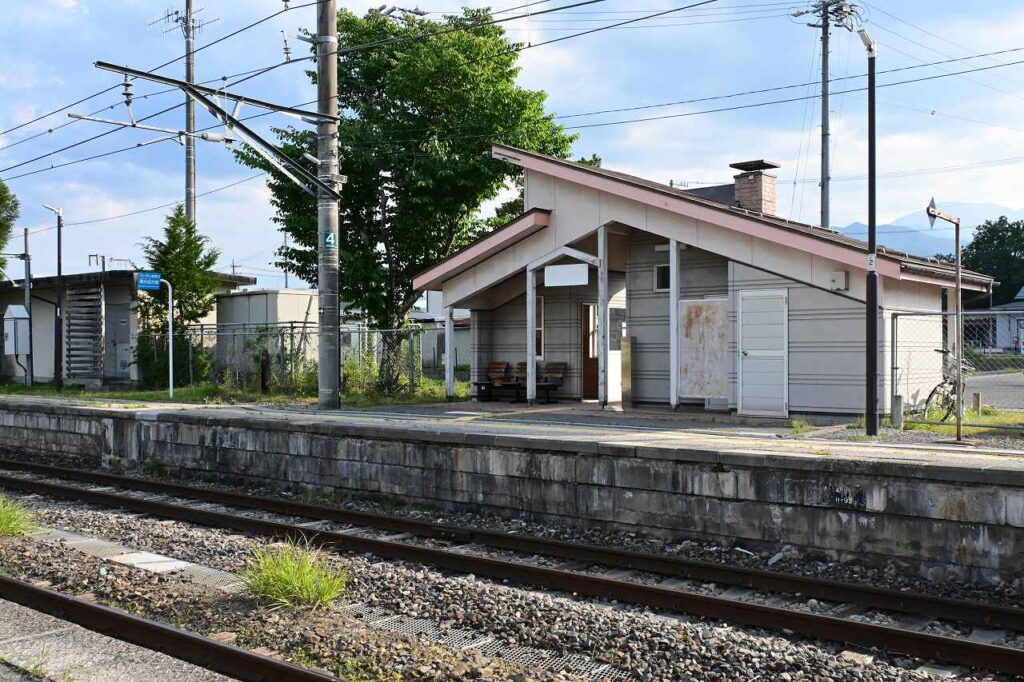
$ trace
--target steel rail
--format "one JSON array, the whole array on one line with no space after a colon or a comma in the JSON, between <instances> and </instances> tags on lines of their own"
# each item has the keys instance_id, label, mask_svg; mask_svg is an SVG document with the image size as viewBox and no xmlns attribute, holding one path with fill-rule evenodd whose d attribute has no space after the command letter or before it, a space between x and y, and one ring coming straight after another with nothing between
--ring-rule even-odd
<instances>
[{"instance_id":1,"label":"steel rail","mask_svg":"<svg viewBox=\"0 0 1024 682\"><path fill-rule=\"evenodd\" d=\"M282 660L264 656L120 610L93 603L12 578L0 575L0 598L78 625L86 629L143 647L227 676L249 682L337 682L335 677L319 673Z\"/></svg>"},{"instance_id":2,"label":"steel rail","mask_svg":"<svg viewBox=\"0 0 1024 682\"><path fill-rule=\"evenodd\" d=\"M364 526L509 550L640 571L672 577L693 579L774 592L800 594L810 598L854 604L888 611L929 616L989 627L999 627L1024 632L1024 609L999 605L931 596L876 587L715 563L466 527L448 525L369 512L345 510L329 506L117 475L100 472L0 459L0 468L17 469L48 476L175 496L265 511Z\"/></svg>"},{"instance_id":3,"label":"steel rail","mask_svg":"<svg viewBox=\"0 0 1024 682\"><path fill-rule=\"evenodd\" d=\"M295 525L23 478L0 475L0 487L117 508L214 527L218 527L274 538L300 539L317 546L355 553L369 553L384 559L406 561L518 584L545 587L575 595L616 600L634 605L686 613L755 627L788 631L808 637L875 648L891 652L1024 676L1024 650L798 611L562 570L330 531L315 531Z\"/></svg>"}]
</instances>

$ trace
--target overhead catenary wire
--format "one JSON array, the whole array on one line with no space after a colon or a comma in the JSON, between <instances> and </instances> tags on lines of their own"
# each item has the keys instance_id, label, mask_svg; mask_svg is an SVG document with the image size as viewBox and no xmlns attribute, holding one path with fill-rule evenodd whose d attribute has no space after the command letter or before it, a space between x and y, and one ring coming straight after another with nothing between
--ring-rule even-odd
<instances>
[{"instance_id":1,"label":"overhead catenary wire","mask_svg":"<svg viewBox=\"0 0 1024 682\"><path fill-rule=\"evenodd\" d=\"M192 54L195 54L227 40L239 34L262 24L287 12L319 4L322 0L313 0L306 3L285 8L229 33L219 38L192 50ZM49 117L58 114L101 95L121 87L121 82L40 115L10 128L0 131L0 137ZM185 59L187 55L183 54L148 70L149 72L155 71Z\"/></svg>"}]
</instances>

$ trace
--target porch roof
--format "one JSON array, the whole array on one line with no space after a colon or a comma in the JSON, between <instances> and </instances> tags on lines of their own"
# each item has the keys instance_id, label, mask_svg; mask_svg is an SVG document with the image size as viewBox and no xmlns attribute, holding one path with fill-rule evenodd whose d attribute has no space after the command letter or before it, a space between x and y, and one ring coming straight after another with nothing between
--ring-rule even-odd
<instances>
[{"instance_id":1,"label":"porch roof","mask_svg":"<svg viewBox=\"0 0 1024 682\"><path fill-rule=\"evenodd\" d=\"M427 290L483 261L495 254L535 233L549 224L551 210L534 208L487 234L455 253L422 272L413 279L414 290Z\"/></svg>"}]
</instances>

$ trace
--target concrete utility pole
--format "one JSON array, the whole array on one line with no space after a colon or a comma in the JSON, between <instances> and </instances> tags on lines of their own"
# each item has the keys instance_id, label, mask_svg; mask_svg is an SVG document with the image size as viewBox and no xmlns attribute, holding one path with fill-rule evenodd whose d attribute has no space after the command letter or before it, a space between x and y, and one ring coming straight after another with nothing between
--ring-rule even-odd
<instances>
[{"instance_id":1,"label":"concrete utility pole","mask_svg":"<svg viewBox=\"0 0 1024 682\"><path fill-rule=\"evenodd\" d=\"M185 96L186 106L185 129L188 134L185 138L186 176L186 190L185 209L186 217L195 224L196 220L196 150L194 134L195 130L195 104L191 97ZM190 85L195 83L194 42L196 27L194 16L192 0L185 0L185 11L180 23L184 34L186 45L186 74L185 79Z\"/></svg>"},{"instance_id":2,"label":"concrete utility pole","mask_svg":"<svg viewBox=\"0 0 1024 682\"><path fill-rule=\"evenodd\" d=\"M29 247L29 232L28 228L24 228L23 238L24 240L24 279L23 283L24 297L24 305L28 318L28 355L26 361L26 385L31 386L34 382L34 359L33 334L32 306L31 291L31 259Z\"/></svg>"},{"instance_id":3,"label":"concrete utility pole","mask_svg":"<svg viewBox=\"0 0 1024 682\"><path fill-rule=\"evenodd\" d=\"M830 30L834 24L852 32L855 22L861 22L860 9L846 0L819 0L809 9L796 12L791 16L816 15L819 21L807 25L821 30L821 52L822 56L821 83L821 152L820 196L821 205L820 226L830 227L830 160L830 58Z\"/></svg>"},{"instance_id":4,"label":"concrete utility pole","mask_svg":"<svg viewBox=\"0 0 1024 682\"><path fill-rule=\"evenodd\" d=\"M319 267L318 274L319 298L319 353L318 394L320 409L337 409L340 400L339 275L338 243L339 239L339 204L337 198L323 188L317 190ZM318 4L317 34L316 39L317 57L318 112L333 118L321 118L317 127L318 180L332 188L337 188L339 169L337 136L338 92L337 67L337 53L338 45L336 0L324 0Z\"/></svg>"},{"instance_id":5,"label":"concrete utility pole","mask_svg":"<svg viewBox=\"0 0 1024 682\"><path fill-rule=\"evenodd\" d=\"M825 227L830 227L830 91L829 80L830 74L829 51L830 13L827 9L821 13L821 28L822 32L821 41L822 67L821 83L822 87L821 106L821 172L820 179L820 226Z\"/></svg>"}]
</instances>

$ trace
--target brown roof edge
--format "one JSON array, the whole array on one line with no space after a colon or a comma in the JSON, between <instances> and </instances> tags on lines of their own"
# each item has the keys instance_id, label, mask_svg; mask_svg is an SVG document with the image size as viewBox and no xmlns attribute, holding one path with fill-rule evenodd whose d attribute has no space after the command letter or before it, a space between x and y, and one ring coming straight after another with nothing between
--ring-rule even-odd
<instances>
[{"instance_id":1,"label":"brown roof edge","mask_svg":"<svg viewBox=\"0 0 1024 682\"><path fill-rule=\"evenodd\" d=\"M492 231L483 234L476 239L460 248L442 259L430 265L425 267L414 275L414 279L431 270L449 261L463 251L499 233L526 217L535 213L542 213L550 215L552 210L534 207L510 220Z\"/></svg>"},{"instance_id":2,"label":"brown roof edge","mask_svg":"<svg viewBox=\"0 0 1024 682\"><path fill-rule=\"evenodd\" d=\"M513 164L515 155L525 155L571 167L586 173L625 183L645 189L655 191L693 203L729 213L739 213L747 217L773 226L798 232L819 239L867 253L867 242L844 235L832 229L794 221L723 204L694 194L640 177L555 157L498 143L492 143L492 155ZM950 278L954 277L954 266L925 257L898 252L879 245L878 256L905 266L913 266L930 269L932 274ZM982 273L969 272L980 281L991 286L992 278Z\"/></svg>"}]
</instances>

